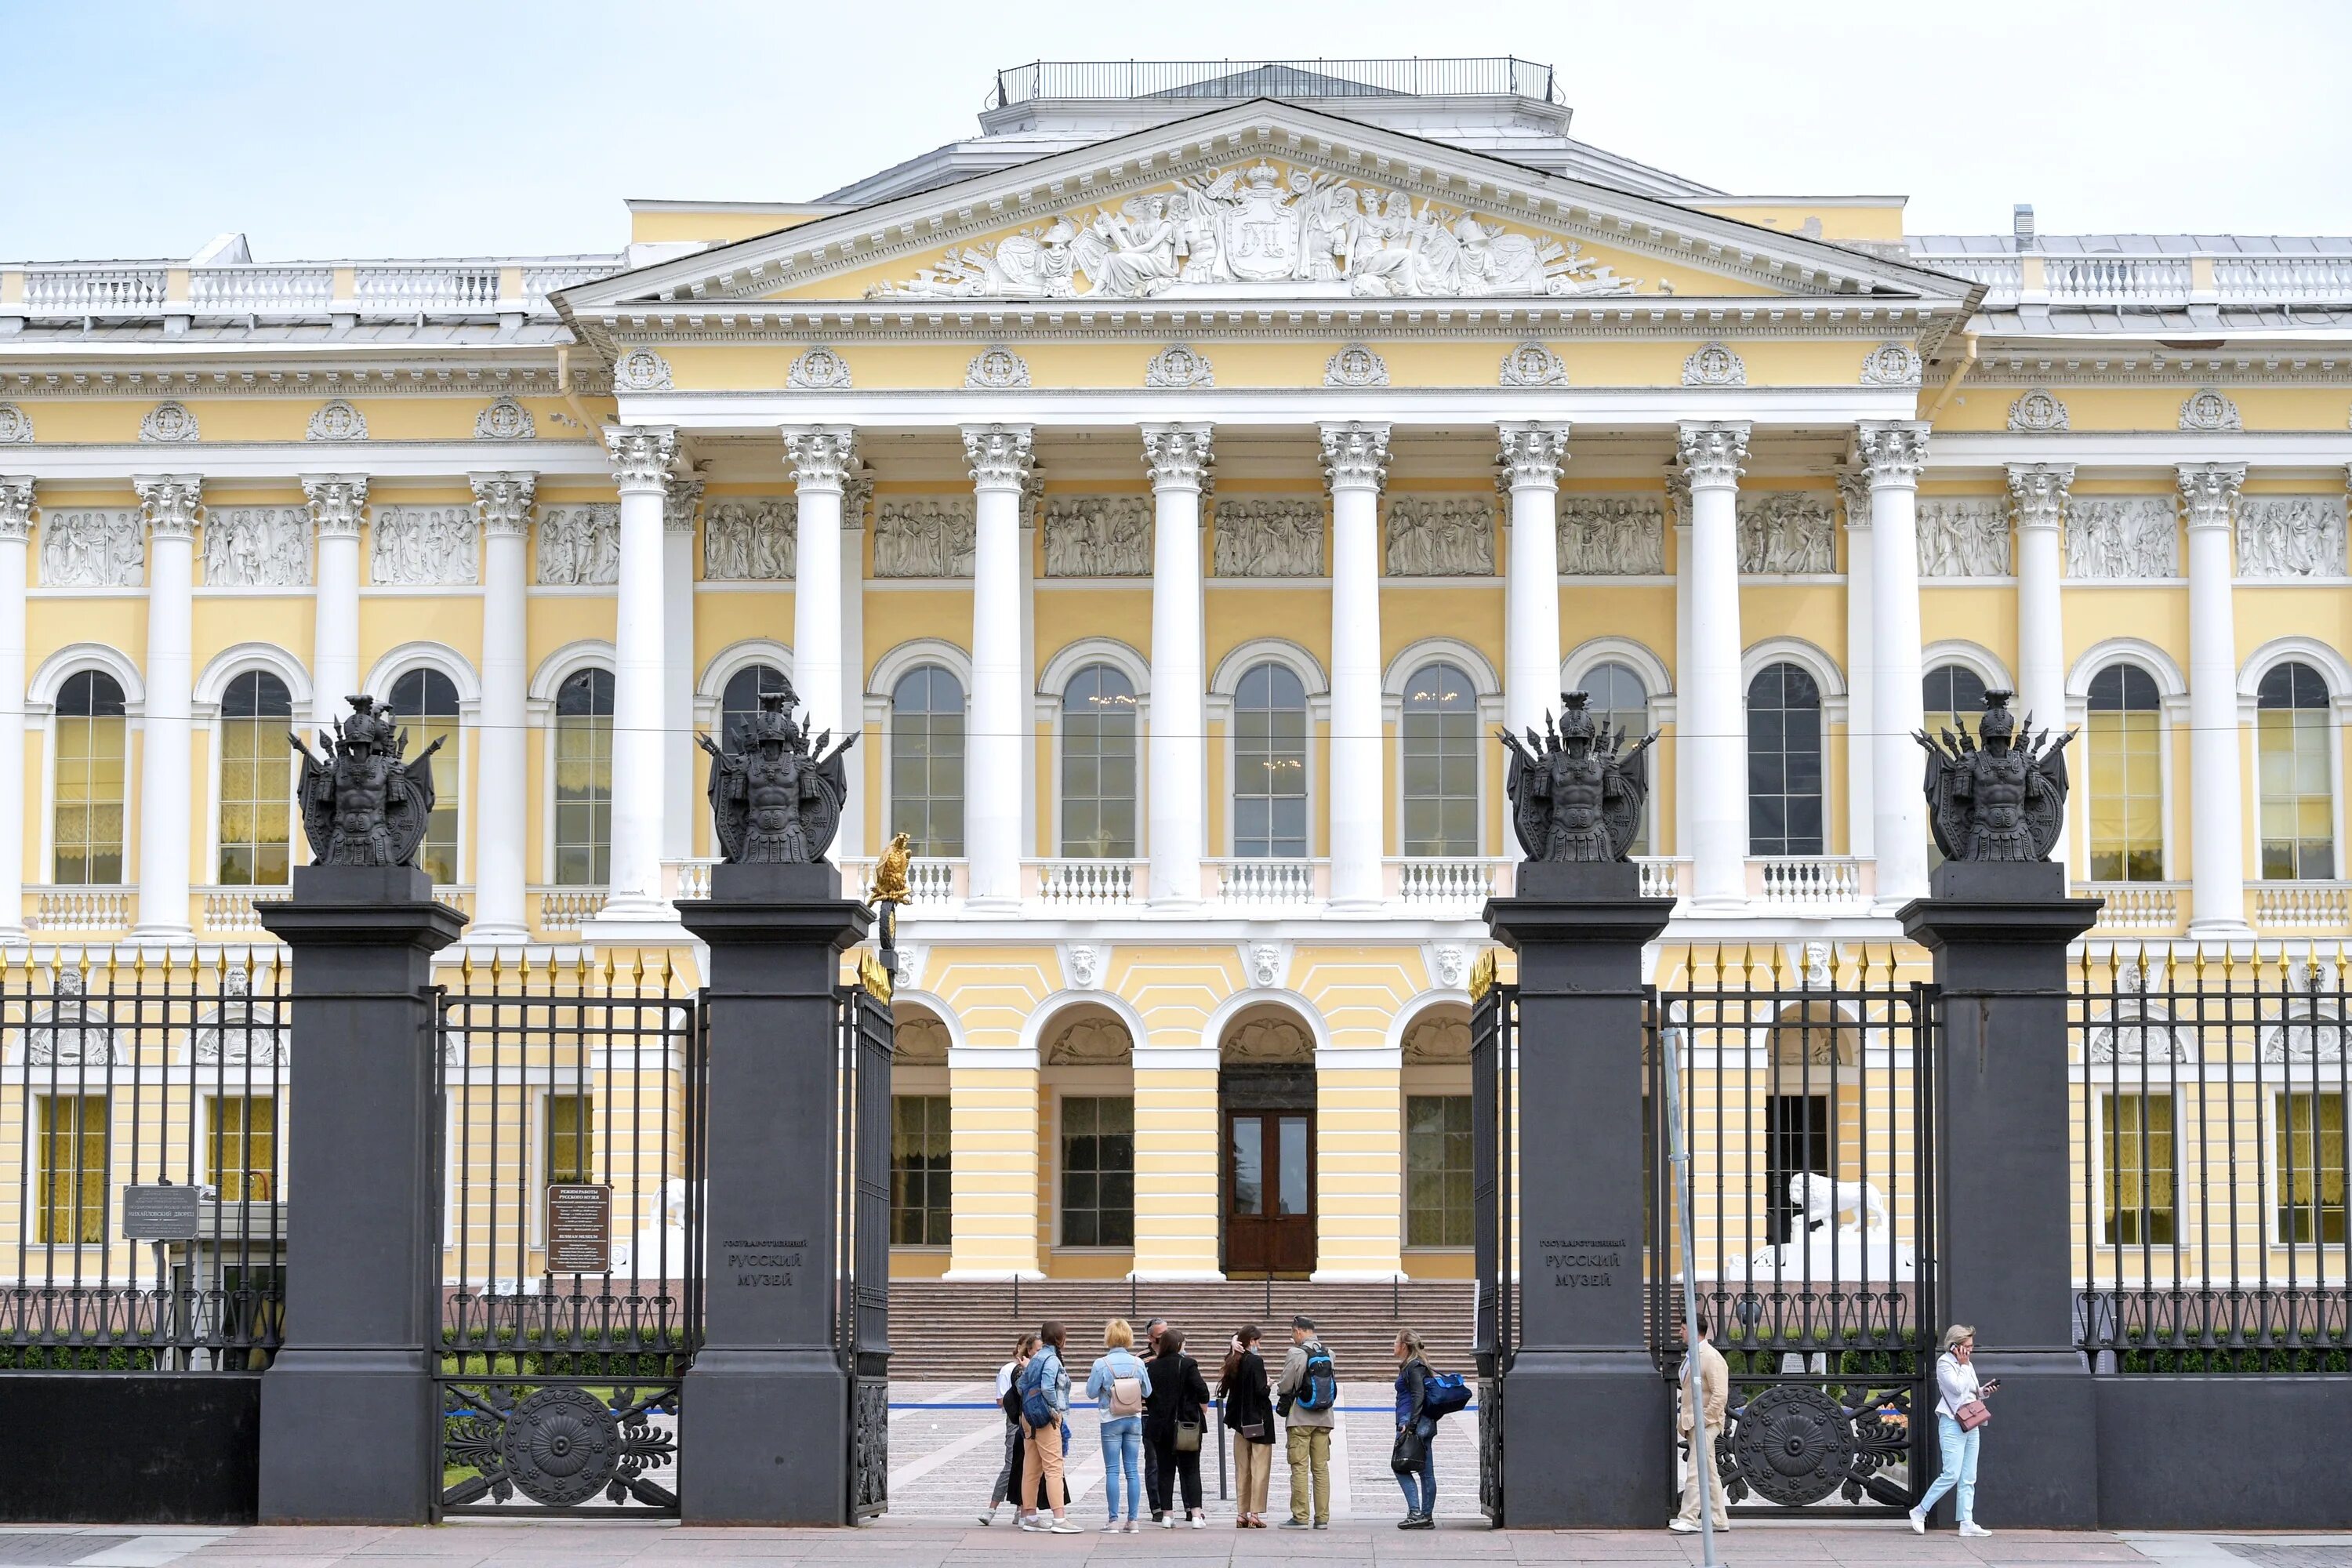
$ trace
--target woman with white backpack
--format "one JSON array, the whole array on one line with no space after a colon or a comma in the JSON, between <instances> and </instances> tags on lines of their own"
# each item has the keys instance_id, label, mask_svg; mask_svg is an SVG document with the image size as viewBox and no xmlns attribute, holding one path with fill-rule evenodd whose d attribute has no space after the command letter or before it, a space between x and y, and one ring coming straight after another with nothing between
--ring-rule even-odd
<instances>
[{"instance_id":1,"label":"woman with white backpack","mask_svg":"<svg viewBox=\"0 0 2352 1568\"><path fill-rule=\"evenodd\" d=\"M1152 1386L1150 1371L1133 1352L1134 1333L1127 1320L1114 1318L1105 1327L1105 1353L1094 1362L1085 1388L1087 1394L1099 1402L1101 1415L1099 1429L1103 1454L1108 1519L1104 1532L1139 1532L1138 1519L1144 1497L1141 1479L1142 1414ZM1126 1513L1123 1523L1119 1516L1123 1478L1125 1486Z\"/></svg>"}]
</instances>

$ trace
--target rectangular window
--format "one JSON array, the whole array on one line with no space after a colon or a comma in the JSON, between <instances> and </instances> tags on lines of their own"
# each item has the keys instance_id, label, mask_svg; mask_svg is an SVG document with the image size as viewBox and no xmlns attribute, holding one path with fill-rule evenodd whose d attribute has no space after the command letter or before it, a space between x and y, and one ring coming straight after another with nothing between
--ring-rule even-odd
<instances>
[{"instance_id":1,"label":"rectangular window","mask_svg":"<svg viewBox=\"0 0 2352 1568\"><path fill-rule=\"evenodd\" d=\"M223 1095L207 1101L206 1179L216 1186L223 1203L269 1202L277 1198L277 1110L274 1098Z\"/></svg>"},{"instance_id":2,"label":"rectangular window","mask_svg":"<svg viewBox=\"0 0 2352 1568\"><path fill-rule=\"evenodd\" d=\"M556 725L555 883L564 886L602 886L609 880L612 816L612 761L613 721L608 712L562 715Z\"/></svg>"},{"instance_id":3,"label":"rectangular window","mask_svg":"<svg viewBox=\"0 0 2352 1568\"><path fill-rule=\"evenodd\" d=\"M45 1095L36 1099L36 1174L38 1197L37 1240L49 1246L101 1245L105 1243L109 1170L109 1098L101 1095Z\"/></svg>"},{"instance_id":4,"label":"rectangular window","mask_svg":"<svg viewBox=\"0 0 2352 1568\"><path fill-rule=\"evenodd\" d=\"M946 1246L950 1243L951 1172L949 1097L901 1095L892 1099L891 1182L891 1243L899 1246Z\"/></svg>"},{"instance_id":5,"label":"rectangular window","mask_svg":"<svg viewBox=\"0 0 2352 1568\"><path fill-rule=\"evenodd\" d=\"M1134 1240L1134 1102L1131 1097L1069 1097L1061 1100L1061 1246L1130 1247Z\"/></svg>"},{"instance_id":6,"label":"rectangular window","mask_svg":"<svg viewBox=\"0 0 2352 1568\"><path fill-rule=\"evenodd\" d=\"M2153 710L2132 709L2115 710L2094 709L2088 716L2090 850L2090 875L2094 881L2155 882L2163 879L2162 782L2160 715Z\"/></svg>"},{"instance_id":7,"label":"rectangular window","mask_svg":"<svg viewBox=\"0 0 2352 1568\"><path fill-rule=\"evenodd\" d=\"M285 740L285 723L279 720L235 718L222 721L221 739L218 881L227 886L283 886L289 879L293 755Z\"/></svg>"},{"instance_id":8,"label":"rectangular window","mask_svg":"<svg viewBox=\"0 0 2352 1568\"><path fill-rule=\"evenodd\" d=\"M93 716L60 713L55 721L54 819L54 880L60 885L119 885L122 879L124 822L126 721L116 714Z\"/></svg>"},{"instance_id":9,"label":"rectangular window","mask_svg":"<svg viewBox=\"0 0 2352 1568\"><path fill-rule=\"evenodd\" d=\"M2104 1134L2102 1141L2104 1241L2108 1247L2171 1246L2177 1237L2177 1214L2174 1103L2169 1094L2115 1093L2103 1096Z\"/></svg>"},{"instance_id":10,"label":"rectangular window","mask_svg":"<svg viewBox=\"0 0 2352 1568\"><path fill-rule=\"evenodd\" d=\"M551 1094L545 1100L545 1184L593 1183L596 1179L593 1144L594 1117L592 1097L579 1094Z\"/></svg>"},{"instance_id":11,"label":"rectangular window","mask_svg":"<svg viewBox=\"0 0 2352 1568\"><path fill-rule=\"evenodd\" d=\"M1472 1098L1466 1095L1412 1096L1406 1100L1406 1246L1420 1247L1470 1247L1474 1237L1473 1181L1474 1174Z\"/></svg>"},{"instance_id":12,"label":"rectangular window","mask_svg":"<svg viewBox=\"0 0 2352 1568\"><path fill-rule=\"evenodd\" d=\"M2331 776L2329 717L2325 708L2264 708L2256 712L2261 869L2263 879L2329 879L2335 876L2333 784Z\"/></svg>"},{"instance_id":13,"label":"rectangular window","mask_svg":"<svg viewBox=\"0 0 2352 1568\"><path fill-rule=\"evenodd\" d=\"M2283 1242L2343 1245L2347 1238L2347 1163L2345 1096L2339 1092L2287 1091L2276 1095L2276 1170L2273 1185L2276 1194L2278 1237Z\"/></svg>"}]
</instances>

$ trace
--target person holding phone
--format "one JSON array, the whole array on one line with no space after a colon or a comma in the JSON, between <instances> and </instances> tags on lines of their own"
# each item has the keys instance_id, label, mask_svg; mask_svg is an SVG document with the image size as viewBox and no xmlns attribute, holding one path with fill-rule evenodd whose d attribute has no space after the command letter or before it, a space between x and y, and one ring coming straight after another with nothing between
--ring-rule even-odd
<instances>
[{"instance_id":1,"label":"person holding phone","mask_svg":"<svg viewBox=\"0 0 2352 1568\"><path fill-rule=\"evenodd\" d=\"M1976 1331L1969 1325L1954 1324L1946 1331L1937 1365L1938 1394L1937 1417L1941 1461L1938 1476L1907 1516L1914 1532L1925 1534L1927 1515L1947 1492L1957 1489L1958 1531L1964 1537L1983 1537L1992 1533L1973 1520L1979 1455L1983 1431L1990 1417L1984 1398L1998 1389L2000 1380L1979 1381L1972 1363Z\"/></svg>"}]
</instances>

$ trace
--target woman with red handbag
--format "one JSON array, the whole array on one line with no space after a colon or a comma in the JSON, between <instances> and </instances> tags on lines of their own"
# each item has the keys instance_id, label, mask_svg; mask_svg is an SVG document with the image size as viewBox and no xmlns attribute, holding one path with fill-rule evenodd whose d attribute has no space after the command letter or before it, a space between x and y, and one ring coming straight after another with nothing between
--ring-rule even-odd
<instances>
[{"instance_id":1,"label":"woman with red handbag","mask_svg":"<svg viewBox=\"0 0 2352 1568\"><path fill-rule=\"evenodd\" d=\"M1979 1454L1983 1430L1990 1418L1984 1398L1999 1387L1999 1379L1980 1382L1972 1365L1976 1331L1969 1325L1954 1324L1946 1331L1937 1365L1938 1394L1937 1418L1941 1460L1939 1474L1907 1517L1915 1532L1925 1533L1927 1515L1944 1494L1956 1489L1959 1534L1979 1538L1991 1532L1973 1521L1973 1511Z\"/></svg>"}]
</instances>

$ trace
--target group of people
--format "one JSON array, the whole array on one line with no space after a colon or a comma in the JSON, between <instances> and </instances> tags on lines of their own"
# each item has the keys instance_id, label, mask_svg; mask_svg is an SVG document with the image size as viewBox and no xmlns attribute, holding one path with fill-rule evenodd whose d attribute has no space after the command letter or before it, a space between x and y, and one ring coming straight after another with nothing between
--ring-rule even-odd
<instances>
[{"instance_id":1,"label":"group of people","mask_svg":"<svg viewBox=\"0 0 2352 1568\"><path fill-rule=\"evenodd\" d=\"M1277 1421L1283 1429L1290 1471L1289 1515L1279 1529L1326 1530L1331 1512L1330 1450L1339 1402L1336 1367L1310 1317L1295 1316L1280 1371L1270 1381L1257 1325L1242 1326L1225 1346L1213 1394L1181 1329L1157 1317L1145 1323L1140 1340L1126 1319L1110 1319L1081 1390L1099 1409L1107 1533L1139 1532L1143 1512L1160 1528L1207 1528L1199 1463L1212 1408L1231 1435L1235 1473L1236 1529L1264 1529ZM995 1380L1006 1425L1003 1464L979 1522L986 1526L1009 1499L1023 1531L1076 1534L1066 1477L1073 1383L1064 1324L1050 1320L1021 1338ZM1434 1528L1434 1430L1447 1408L1433 1398L1441 1381L1429 1370L1418 1334L1404 1330L1396 1337L1395 1469L1408 1509L1400 1529Z\"/></svg>"}]
</instances>

